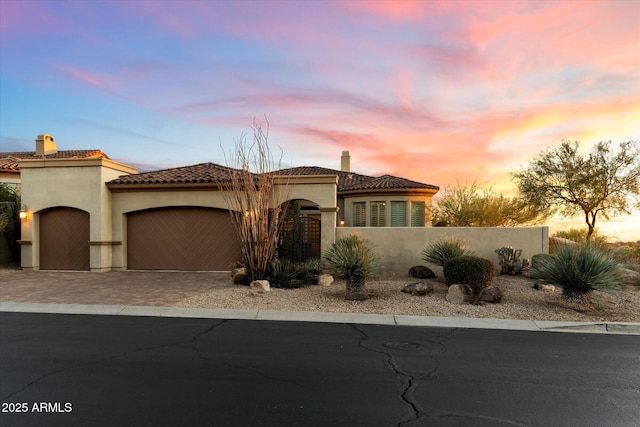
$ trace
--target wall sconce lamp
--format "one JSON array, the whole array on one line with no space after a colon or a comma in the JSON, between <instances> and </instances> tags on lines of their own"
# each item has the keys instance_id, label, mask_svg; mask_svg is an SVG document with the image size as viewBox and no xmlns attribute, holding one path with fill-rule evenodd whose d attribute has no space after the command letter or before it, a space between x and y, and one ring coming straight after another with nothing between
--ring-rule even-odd
<instances>
[{"instance_id":1,"label":"wall sconce lamp","mask_svg":"<svg viewBox=\"0 0 640 427\"><path fill-rule=\"evenodd\" d=\"M28 215L27 214L27 209L26 205L22 204L19 213L19 217L22 221L22 219L26 219Z\"/></svg>"},{"instance_id":2,"label":"wall sconce lamp","mask_svg":"<svg viewBox=\"0 0 640 427\"><path fill-rule=\"evenodd\" d=\"M344 227L345 225L345 221L344 219L340 219L339 224L340 227Z\"/></svg>"}]
</instances>

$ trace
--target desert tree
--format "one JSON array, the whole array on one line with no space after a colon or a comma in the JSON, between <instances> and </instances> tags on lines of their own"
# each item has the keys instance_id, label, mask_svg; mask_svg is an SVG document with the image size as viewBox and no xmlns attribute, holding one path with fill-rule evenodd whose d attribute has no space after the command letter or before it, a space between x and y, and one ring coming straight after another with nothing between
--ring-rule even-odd
<instances>
[{"instance_id":1,"label":"desert tree","mask_svg":"<svg viewBox=\"0 0 640 427\"><path fill-rule=\"evenodd\" d=\"M538 223L547 217L546 211L531 207L522 198L505 196L501 193L497 193L491 188L481 189L476 182L469 185L458 184L454 186L449 186L445 188L444 194L433 209L433 223L457 227L509 227L528 224Z\"/></svg>"},{"instance_id":2,"label":"desert tree","mask_svg":"<svg viewBox=\"0 0 640 427\"><path fill-rule=\"evenodd\" d=\"M19 215L19 210L21 205L21 201L19 187L4 183L0 183L0 234L7 240L9 249L11 253L11 259L18 262L20 255L20 247L18 242L21 232L21 225Z\"/></svg>"},{"instance_id":3,"label":"desert tree","mask_svg":"<svg viewBox=\"0 0 640 427\"><path fill-rule=\"evenodd\" d=\"M606 219L623 214L630 214L633 207L640 207L638 196L640 195L640 150L637 141L630 140L620 144L617 148L613 146L611 141L597 142L587 154L580 154L578 141L564 141L558 146L544 150L531 161L526 169L513 174L521 195L530 205L542 209L549 209L564 216L572 216L583 213L587 227L586 240L589 242L594 232L599 214Z\"/></svg>"},{"instance_id":4,"label":"desert tree","mask_svg":"<svg viewBox=\"0 0 640 427\"><path fill-rule=\"evenodd\" d=\"M225 156L227 165L226 174L220 181L220 186L229 210L232 223L241 247L243 259L247 272L247 276L250 281L263 278L269 262L274 258L278 247L280 233L284 223L287 203L287 178L280 176L275 172L280 168L282 156L275 158L268 144L268 122L265 128L255 120L252 125L253 138L250 143L244 134L235 140L235 150L229 157Z\"/></svg>"}]
</instances>

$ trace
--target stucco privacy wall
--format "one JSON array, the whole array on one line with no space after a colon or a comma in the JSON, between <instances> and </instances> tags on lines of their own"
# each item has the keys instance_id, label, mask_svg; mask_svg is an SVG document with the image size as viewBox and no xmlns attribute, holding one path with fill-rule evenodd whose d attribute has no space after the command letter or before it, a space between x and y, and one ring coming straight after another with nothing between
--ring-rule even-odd
<instances>
[{"instance_id":1,"label":"stucco privacy wall","mask_svg":"<svg viewBox=\"0 0 640 427\"><path fill-rule=\"evenodd\" d=\"M57 207L70 207L88 212L90 217L90 267L92 271L102 271L109 270L112 264L111 253L112 222L111 211L111 194L105 183L125 173L137 173L137 169L103 158L94 159L64 159L26 160L20 161L22 188L22 203L27 206L28 218L22 221L22 267L28 269L39 269L39 215L44 210Z\"/></svg>"},{"instance_id":2,"label":"stucco privacy wall","mask_svg":"<svg viewBox=\"0 0 640 427\"><path fill-rule=\"evenodd\" d=\"M523 250L522 257L529 258L538 253L548 253L548 227L516 227L512 228L458 227L427 227L423 228L391 227L341 227L336 229L336 240L353 233L372 241L381 257L382 274L401 274L406 275L411 266L425 264L421 257L421 252L429 243L445 237L456 237L466 240L469 248L475 251L477 255L491 260L498 267L498 255L493 251L505 246L511 246Z\"/></svg>"}]
</instances>

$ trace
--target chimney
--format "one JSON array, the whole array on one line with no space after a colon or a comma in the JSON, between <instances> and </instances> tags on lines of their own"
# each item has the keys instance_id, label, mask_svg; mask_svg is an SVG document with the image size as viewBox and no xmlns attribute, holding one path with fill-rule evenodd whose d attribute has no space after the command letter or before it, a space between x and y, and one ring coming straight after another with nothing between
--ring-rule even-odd
<instances>
[{"instance_id":1,"label":"chimney","mask_svg":"<svg viewBox=\"0 0 640 427\"><path fill-rule=\"evenodd\" d=\"M46 155L53 154L57 153L57 144L54 139L52 135L47 134L43 134L37 136L36 143L36 155Z\"/></svg>"},{"instance_id":2,"label":"chimney","mask_svg":"<svg viewBox=\"0 0 640 427\"><path fill-rule=\"evenodd\" d=\"M351 165L351 160L349 151L342 151L341 162L341 171L344 172L351 172L351 168L350 163Z\"/></svg>"}]
</instances>

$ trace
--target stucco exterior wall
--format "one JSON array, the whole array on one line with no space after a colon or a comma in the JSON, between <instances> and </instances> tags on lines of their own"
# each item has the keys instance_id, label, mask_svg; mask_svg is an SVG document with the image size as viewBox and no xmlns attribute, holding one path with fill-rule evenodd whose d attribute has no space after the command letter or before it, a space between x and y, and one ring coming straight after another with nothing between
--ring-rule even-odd
<instances>
[{"instance_id":1,"label":"stucco exterior wall","mask_svg":"<svg viewBox=\"0 0 640 427\"><path fill-rule=\"evenodd\" d=\"M22 221L22 268L39 269L39 215L43 210L59 207L71 207L88 212L90 216L90 267L92 271L105 271L111 269L111 237L112 233L111 206L111 193L104 183L123 174L137 172L134 168L104 159L65 159L63 160L29 160L20 162L22 187L22 202L27 208L27 219Z\"/></svg>"},{"instance_id":2,"label":"stucco exterior wall","mask_svg":"<svg viewBox=\"0 0 640 427\"><path fill-rule=\"evenodd\" d=\"M529 258L538 253L548 253L548 227L483 228L477 227L427 227L423 228L395 227L365 228L361 227L341 227L336 229L336 239L343 237L353 232L373 242L382 259L382 274L399 274L406 275L409 269L415 265L427 265L421 258L421 252L429 243L444 237L456 237L464 239L468 243L468 247L475 251L477 255L491 260L498 267L498 256L494 251L504 246L510 246L523 250L522 257ZM442 273L440 268L429 265L437 273Z\"/></svg>"}]
</instances>

